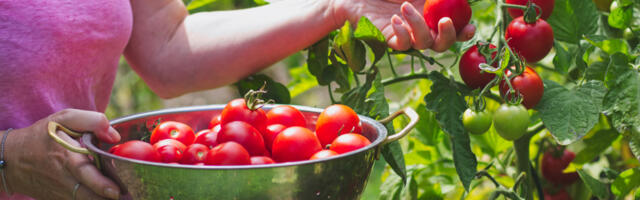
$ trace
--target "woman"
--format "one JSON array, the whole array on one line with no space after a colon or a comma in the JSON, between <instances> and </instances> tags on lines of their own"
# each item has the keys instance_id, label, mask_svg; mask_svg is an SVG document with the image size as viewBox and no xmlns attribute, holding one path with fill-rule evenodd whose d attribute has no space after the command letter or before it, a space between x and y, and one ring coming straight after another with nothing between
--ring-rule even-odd
<instances>
[{"instance_id":1,"label":"woman","mask_svg":"<svg viewBox=\"0 0 640 200\"><path fill-rule=\"evenodd\" d=\"M93 133L102 141L115 143L121 139L102 113L106 108L116 72L119 57L124 54L128 62L156 94L164 98L174 97L190 92L217 87L234 82L312 44L343 24L347 20L355 24L362 15L368 17L384 34L390 47L398 50L431 48L436 51L444 51L457 40L469 40L476 29L470 25L457 35L450 19L444 18L439 22L439 35L428 28L417 8L422 8L423 0L408 2L376 0L286 0L251 9L201 13L189 15L181 0L134 0L84 1L62 0L1 0L0 5L0 84L0 133L8 138L4 144L6 184L8 192L21 195L8 196L5 190L4 199L28 199L25 195L38 199L71 199L75 193L77 199L118 199L119 188L95 168L84 155L69 152L49 138L46 132L47 122L54 121L74 130ZM77 145L76 141L60 133L66 140Z\"/></svg>"}]
</instances>

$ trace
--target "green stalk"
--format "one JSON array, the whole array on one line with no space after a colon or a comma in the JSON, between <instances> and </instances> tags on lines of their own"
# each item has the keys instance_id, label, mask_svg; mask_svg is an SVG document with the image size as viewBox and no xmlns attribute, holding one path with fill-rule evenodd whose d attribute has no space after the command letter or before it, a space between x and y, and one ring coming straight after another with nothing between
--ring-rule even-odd
<instances>
[{"instance_id":1,"label":"green stalk","mask_svg":"<svg viewBox=\"0 0 640 200\"><path fill-rule=\"evenodd\" d=\"M526 173L523 182L519 186L519 188L513 188L518 191L518 195L526 199L533 199L534 185L533 180L531 177L531 171L529 157L529 146L531 135L528 134L514 141L514 149L516 153L516 165L518 172L517 174Z\"/></svg>"}]
</instances>

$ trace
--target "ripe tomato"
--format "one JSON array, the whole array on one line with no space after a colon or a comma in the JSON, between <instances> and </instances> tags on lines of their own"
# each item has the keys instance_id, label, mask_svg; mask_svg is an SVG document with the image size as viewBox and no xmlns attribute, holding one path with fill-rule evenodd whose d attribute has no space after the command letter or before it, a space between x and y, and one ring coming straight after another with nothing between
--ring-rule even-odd
<instances>
[{"instance_id":1,"label":"ripe tomato","mask_svg":"<svg viewBox=\"0 0 640 200\"><path fill-rule=\"evenodd\" d=\"M326 149L324 150L318 151L318 152L312 155L309 159L310 160L312 160L326 158L333 156L339 155L338 153L332 150L328 150Z\"/></svg>"},{"instance_id":2,"label":"ripe tomato","mask_svg":"<svg viewBox=\"0 0 640 200\"><path fill-rule=\"evenodd\" d=\"M188 146L184 152L183 156L179 163L184 164L195 164L204 162L205 158L206 155L209 150L210 149L206 146L202 144L195 143L193 144Z\"/></svg>"},{"instance_id":3,"label":"ripe tomato","mask_svg":"<svg viewBox=\"0 0 640 200\"><path fill-rule=\"evenodd\" d=\"M270 157L264 156L254 156L250 158L251 162L251 165L271 164L272 164L276 163Z\"/></svg>"},{"instance_id":4,"label":"ripe tomato","mask_svg":"<svg viewBox=\"0 0 640 200\"><path fill-rule=\"evenodd\" d=\"M278 105L273 108L267 112L267 125L276 124L281 124L287 127L296 126L306 127L306 121L304 115L299 110L292 106L286 105Z\"/></svg>"},{"instance_id":5,"label":"ripe tomato","mask_svg":"<svg viewBox=\"0 0 640 200\"><path fill-rule=\"evenodd\" d=\"M252 156L257 156L266 155L266 149L264 145L263 137L254 127L247 123L242 121L236 121L228 123L222 125L217 137L217 142L220 143L230 142L231 141L236 142L243 146Z\"/></svg>"},{"instance_id":6,"label":"ripe tomato","mask_svg":"<svg viewBox=\"0 0 640 200\"><path fill-rule=\"evenodd\" d=\"M426 0L423 11L423 16L427 24L435 33L439 33L438 27L438 23L441 18L445 17L449 17L452 21L456 31L456 34L461 32L464 27L469 23L471 16L472 11L467 1L468 0Z\"/></svg>"},{"instance_id":7,"label":"ripe tomato","mask_svg":"<svg viewBox=\"0 0 640 200\"><path fill-rule=\"evenodd\" d=\"M247 165L251 164L250 156L248 151L241 145L235 142L226 142L221 144L209 150L206 156L204 161L205 165Z\"/></svg>"},{"instance_id":8,"label":"ripe tomato","mask_svg":"<svg viewBox=\"0 0 640 200\"><path fill-rule=\"evenodd\" d=\"M545 200L572 200L572 199L567 191L563 188L559 189L561 190L554 192L556 193L549 193L549 191L545 190L543 191Z\"/></svg>"},{"instance_id":9,"label":"ripe tomato","mask_svg":"<svg viewBox=\"0 0 640 200\"><path fill-rule=\"evenodd\" d=\"M563 173L563 172L575 158L575 153L567 150L554 149L552 148L543 154L541 166L542 174L549 182L556 184L567 185L571 184L577 180L579 176L577 172Z\"/></svg>"},{"instance_id":10,"label":"ripe tomato","mask_svg":"<svg viewBox=\"0 0 640 200\"><path fill-rule=\"evenodd\" d=\"M514 89L518 91L523 98L522 104L528 109L535 107L542 97L544 92L544 85L541 79L534 69L526 67L523 73L511 79L511 83ZM508 95L506 94L509 89L509 87L503 79L500 85L500 92L503 96L507 95L506 98L511 98L512 95ZM511 76L511 71L507 70L507 76Z\"/></svg>"},{"instance_id":11,"label":"ripe tomato","mask_svg":"<svg viewBox=\"0 0 640 200\"><path fill-rule=\"evenodd\" d=\"M331 143L330 150L332 150L339 154L341 154L356 150L364 147L370 144L370 141L365 137L359 134L355 133L349 133L347 134L343 134L339 136Z\"/></svg>"},{"instance_id":12,"label":"ripe tomato","mask_svg":"<svg viewBox=\"0 0 640 200\"><path fill-rule=\"evenodd\" d=\"M545 20L552 14L554 7L555 0L530 0L534 3L539 6L542 10L541 18ZM508 8L509 13L512 18L516 18L522 16L523 16L523 10L514 8ZM529 0L506 0L506 3L520 5L526 6ZM540 12L537 8L536 10L538 14Z\"/></svg>"},{"instance_id":13,"label":"ripe tomato","mask_svg":"<svg viewBox=\"0 0 640 200\"><path fill-rule=\"evenodd\" d=\"M523 57L526 62L533 63L540 61L547 55L553 46L554 38L552 28L547 22L542 19L538 19L535 23L531 24L526 23L522 17L517 17L508 26L506 30L505 37L510 48L519 55Z\"/></svg>"},{"instance_id":14,"label":"ripe tomato","mask_svg":"<svg viewBox=\"0 0 640 200\"><path fill-rule=\"evenodd\" d=\"M276 136L285 129L288 128L283 125L279 124L274 124L267 126L267 131L263 134L263 138L265 143L265 145L268 151L271 151L272 149L273 142Z\"/></svg>"},{"instance_id":15,"label":"ripe tomato","mask_svg":"<svg viewBox=\"0 0 640 200\"><path fill-rule=\"evenodd\" d=\"M142 141L136 140L132 140L126 142L122 144L117 145L111 148L109 152L110 152L116 155L128 158L147 161L154 162L160 162L161 158L160 154L155 150L151 144Z\"/></svg>"},{"instance_id":16,"label":"ripe tomato","mask_svg":"<svg viewBox=\"0 0 640 200\"><path fill-rule=\"evenodd\" d=\"M267 119L265 111L263 109L259 108L252 110L248 107L244 99L234 99L227 104L223 110L221 114L221 123L224 124L235 121L242 121L252 125L254 127L261 132L265 132Z\"/></svg>"},{"instance_id":17,"label":"ripe tomato","mask_svg":"<svg viewBox=\"0 0 640 200\"><path fill-rule=\"evenodd\" d=\"M159 141L165 139L174 139L179 141L185 145L189 145L193 143L195 136L194 132L191 127L185 124L180 122L170 121L166 121L159 124L153 131L150 137L149 144L154 144Z\"/></svg>"},{"instance_id":18,"label":"ripe tomato","mask_svg":"<svg viewBox=\"0 0 640 200\"><path fill-rule=\"evenodd\" d=\"M212 129L206 129L201 131L196 134L196 138L194 142L195 143L203 144L204 145L209 148L212 148L218 145L217 138L221 128L222 127L218 124Z\"/></svg>"},{"instance_id":19,"label":"ripe tomato","mask_svg":"<svg viewBox=\"0 0 640 200\"><path fill-rule=\"evenodd\" d=\"M471 109L467 109L463 114L463 119L462 117L463 124L466 130L473 134L480 134L484 133L491 127L492 119L491 113L485 110L480 112L476 112Z\"/></svg>"},{"instance_id":20,"label":"ripe tomato","mask_svg":"<svg viewBox=\"0 0 640 200\"><path fill-rule=\"evenodd\" d=\"M280 162L290 162L294 161L307 160L314 154L322 149L320 143L314 134L309 130L303 127L293 126L295 127L290 127L284 130L279 134L276 137L273 143L272 150L272 157L275 161Z\"/></svg>"},{"instance_id":21,"label":"ripe tomato","mask_svg":"<svg viewBox=\"0 0 640 200\"><path fill-rule=\"evenodd\" d=\"M495 78L495 74L485 72L478 66L483 63L487 63L485 58L478 50L478 45L474 45L468 50L464 53L460 59L459 66L459 72L462 79L467 86L472 89L482 88L486 86L489 82ZM494 49L497 47L491 44L490 43L489 49ZM497 52L492 52L492 58L495 58ZM497 67L497 62L491 66Z\"/></svg>"},{"instance_id":22,"label":"ripe tomato","mask_svg":"<svg viewBox=\"0 0 640 200\"><path fill-rule=\"evenodd\" d=\"M214 117L210 120L208 127L208 129L213 129L213 128L221 123L221 115L218 115Z\"/></svg>"},{"instance_id":23,"label":"ripe tomato","mask_svg":"<svg viewBox=\"0 0 640 200\"><path fill-rule=\"evenodd\" d=\"M336 104L337 105L332 105L324 109L318 117L316 124L316 134L322 146L329 144L340 134L355 132L356 133L360 133L360 121L358 115L349 107L344 105Z\"/></svg>"},{"instance_id":24,"label":"ripe tomato","mask_svg":"<svg viewBox=\"0 0 640 200\"><path fill-rule=\"evenodd\" d=\"M526 109L521 105L511 105L507 103L500 105L493 115L493 119L494 127L497 133L506 140L512 141L517 139L526 133L528 127L529 121L529 115Z\"/></svg>"},{"instance_id":25,"label":"ripe tomato","mask_svg":"<svg viewBox=\"0 0 640 200\"><path fill-rule=\"evenodd\" d=\"M183 156L183 154L187 147L185 145L178 141L173 139L165 139L159 141L154 144L153 143L153 147L161 156L161 161L167 163L177 162L181 160Z\"/></svg>"}]
</instances>

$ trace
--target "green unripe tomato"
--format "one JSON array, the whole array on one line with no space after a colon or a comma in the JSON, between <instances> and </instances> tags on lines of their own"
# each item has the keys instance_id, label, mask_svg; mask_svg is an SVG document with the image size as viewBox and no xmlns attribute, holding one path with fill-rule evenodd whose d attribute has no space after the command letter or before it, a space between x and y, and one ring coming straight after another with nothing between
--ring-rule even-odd
<instances>
[{"instance_id":1,"label":"green unripe tomato","mask_svg":"<svg viewBox=\"0 0 640 200\"><path fill-rule=\"evenodd\" d=\"M466 130L473 134L480 134L484 133L491 127L492 119L491 113L485 110L480 112L476 112L471 109L467 109L463 114L462 120L464 126Z\"/></svg>"},{"instance_id":2,"label":"green unripe tomato","mask_svg":"<svg viewBox=\"0 0 640 200\"><path fill-rule=\"evenodd\" d=\"M494 127L498 134L506 140L512 141L517 139L524 135L527 131L528 126L529 122L529 114L526 108L520 104L516 105L510 105L505 103L500 106L493 114L493 119Z\"/></svg>"},{"instance_id":3,"label":"green unripe tomato","mask_svg":"<svg viewBox=\"0 0 640 200\"><path fill-rule=\"evenodd\" d=\"M634 37L635 34L634 33L630 28L626 28L623 33L623 38L627 40L631 40L634 39L635 35Z\"/></svg>"}]
</instances>

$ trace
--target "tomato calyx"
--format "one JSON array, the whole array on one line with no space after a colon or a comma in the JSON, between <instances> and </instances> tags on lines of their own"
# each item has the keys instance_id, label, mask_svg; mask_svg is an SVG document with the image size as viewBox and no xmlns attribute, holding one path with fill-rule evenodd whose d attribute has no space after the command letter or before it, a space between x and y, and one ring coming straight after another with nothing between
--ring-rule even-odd
<instances>
[{"instance_id":1,"label":"tomato calyx","mask_svg":"<svg viewBox=\"0 0 640 200\"><path fill-rule=\"evenodd\" d=\"M523 10L524 14L524 21L529 24L533 24L539 19L542 17L542 13L543 9L538 5L532 2L533 1L528 1L526 6L522 5L513 4L505 3L504 2L503 7L509 8L513 8Z\"/></svg>"},{"instance_id":2,"label":"tomato calyx","mask_svg":"<svg viewBox=\"0 0 640 200\"><path fill-rule=\"evenodd\" d=\"M270 99L266 101L262 99L262 95L267 93L267 91L263 89L266 87L266 81L261 88L257 90L251 90L246 93L244 97L247 106L249 110L254 111L261 108L266 104L273 103L273 100Z\"/></svg>"}]
</instances>

